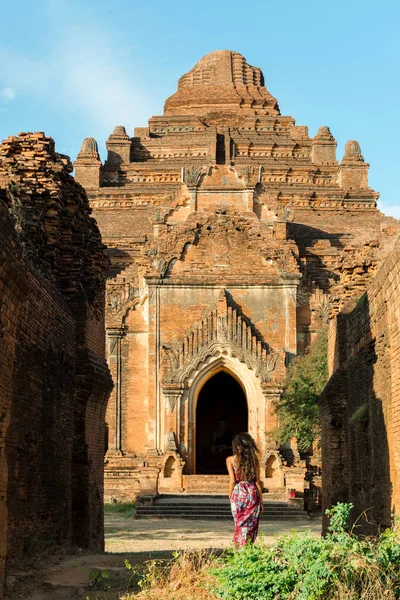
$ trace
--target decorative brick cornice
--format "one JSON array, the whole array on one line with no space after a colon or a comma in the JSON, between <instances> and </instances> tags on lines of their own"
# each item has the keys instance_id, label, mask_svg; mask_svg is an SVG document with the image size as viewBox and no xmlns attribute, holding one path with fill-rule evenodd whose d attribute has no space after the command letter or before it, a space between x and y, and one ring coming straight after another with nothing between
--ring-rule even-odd
<instances>
[{"instance_id":1,"label":"decorative brick cornice","mask_svg":"<svg viewBox=\"0 0 400 600\"><path fill-rule=\"evenodd\" d=\"M265 341L261 334L235 303L226 291L222 289L217 308L209 312L207 316L196 323L187 333L179 345L172 347L163 346L162 364L164 373L163 380L164 384L178 383L182 384L193 370L208 357L217 353L228 354L237 358L255 372L262 382L269 381L271 372L275 369L279 360L284 360L284 350L272 350Z\"/></svg>"}]
</instances>

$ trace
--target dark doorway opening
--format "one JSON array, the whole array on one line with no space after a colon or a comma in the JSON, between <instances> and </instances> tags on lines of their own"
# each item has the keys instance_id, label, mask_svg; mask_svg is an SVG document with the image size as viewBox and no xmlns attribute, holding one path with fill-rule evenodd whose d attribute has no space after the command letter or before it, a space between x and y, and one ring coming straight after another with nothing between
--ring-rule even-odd
<instances>
[{"instance_id":1,"label":"dark doorway opening","mask_svg":"<svg viewBox=\"0 0 400 600\"><path fill-rule=\"evenodd\" d=\"M199 394L196 411L196 473L201 474L226 474L226 457L232 454L231 442L235 434L248 430L248 411L245 393L240 385L232 376L225 372L219 372L205 383Z\"/></svg>"},{"instance_id":2,"label":"dark doorway opening","mask_svg":"<svg viewBox=\"0 0 400 600\"><path fill-rule=\"evenodd\" d=\"M225 135L217 133L216 148L216 164L224 165L226 160L225 153Z\"/></svg>"}]
</instances>

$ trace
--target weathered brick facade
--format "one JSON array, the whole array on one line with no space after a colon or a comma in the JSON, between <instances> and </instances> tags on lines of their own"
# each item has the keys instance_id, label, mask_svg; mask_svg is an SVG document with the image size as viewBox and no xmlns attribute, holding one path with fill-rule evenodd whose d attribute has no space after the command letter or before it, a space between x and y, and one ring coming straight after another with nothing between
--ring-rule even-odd
<instances>
[{"instance_id":1,"label":"weathered brick facade","mask_svg":"<svg viewBox=\"0 0 400 600\"><path fill-rule=\"evenodd\" d=\"M330 380L320 400L323 452L323 503L326 508L338 501L350 501L355 505L354 514L355 519L368 508L367 519L362 518L358 524L365 530L375 531L390 524L392 512L398 513L400 502L400 323L400 239L394 250L383 263L364 294L344 308L330 324L329 341L329 362Z\"/></svg>"},{"instance_id":2,"label":"weathered brick facade","mask_svg":"<svg viewBox=\"0 0 400 600\"><path fill-rule=\"evenodd\" d=\"M6 566L22 556L39 552L42 545L73 543L83 547L101 550L103 546L103 510L104 413L112 383L104 357L104 307L105 273L108 262L97 226L91 216L85 190L71 177L72 166L68 158L55 152L53 140L39 133L10 137L0 145L0 479L0 589L2 585Z\"/></svg>"},{"instance_id":3,"label":"weathered brick facade","mask_svg":"<svg viewBox=\"0 0 400 600\"><path fill-rule=\"evenodd\" d=\"M193 475L211 473L212 455L207 457L219 412L235 428L240 425L228 412L234 403L219 404L217 392L214 408L209 407L209 429L198 428L206 402L201 394L203 387L221 372L229 373L242 387L247 409L241 415L243 429L247 427L261 446L267 489L284 485L282 460L272 433L276 426L272 400L279 395L286 365L293 355L304 350L330 313L338 312L344 301L366 287L398 229L396 220L384 217L376 208L377 193L368 187L368 168L357 141L348 142L341 163L336 160L336 141L326 125L311 139L306 126L296 126L293 118L281 115L276 99L266 89L261 69L250 66L237 52L219 51L209 54L179 80L177 92L166 101L163 115L151 118L147 127L136 128L132 138L118 125L107 141L108 158L102 166L94 139L86 139L74 164L76 178L85 188L111 258L107 296L108 361L115 383L107 414L109 441L106 469L106 497L124 498L165 490L193 489ZM301 476L295 485L301 489Z\"/></svg>"}]
</instances>

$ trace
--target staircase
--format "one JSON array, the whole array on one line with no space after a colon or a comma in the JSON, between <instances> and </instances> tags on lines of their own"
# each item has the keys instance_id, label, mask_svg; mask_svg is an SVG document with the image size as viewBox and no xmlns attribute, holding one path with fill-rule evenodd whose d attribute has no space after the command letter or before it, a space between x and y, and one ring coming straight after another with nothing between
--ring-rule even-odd
<instances>
[{"instance_id":1,"label":"staircase","mask_svg":"<svg viewBox=\"0 0 400 600\"><path fill-rule=\"evenodd\" d=\"M227 495L229 484L229 475L183 475L183 487L185 491L185 494L194 495L207 495L211 496L216 495Z\"/></svg>"},{"instance_id":2,"label":"staircase","mask_svg":"<svg viewBox=\"0 0 400 600\"><path fill-rule=\"evenodd\" d=\"M164 494L155 499L153 505L137 504L136 514L136 518L140 519L151 518L161 518L166 519L170 518L200 520L221 520L232 519L230 504L225 491L224 495L217 495L203 494L199 495L183 494L176 495L170 494ZM271 499L270 496L275 496L275 494L264 494L264 511L261 515L261 521L294 520L300 520L307 519L307 515L301 507L291 504L287 501Z\"/></svg>"},{"instance_id":3,"label":"staircase","mask_svg":"<svg viewBox=\"0 0 400 600\"><path fill-rule=\"evenodd\" d=\"M227 496L229 485L229 475L183 475L182 483L185 494L194 495L216 495ZM266 498L286 501L287 497L287 492L285 488L270 488Z\"/></svg>"}]
</instances>

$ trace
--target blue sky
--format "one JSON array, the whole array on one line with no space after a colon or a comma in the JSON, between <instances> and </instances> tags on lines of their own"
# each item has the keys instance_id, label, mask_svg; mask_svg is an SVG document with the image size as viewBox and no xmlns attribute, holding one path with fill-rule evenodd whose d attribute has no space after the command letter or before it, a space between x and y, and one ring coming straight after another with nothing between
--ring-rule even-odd
<instances>
[{"instance_id":1,"label":"blue sky","mask_svg":"<svg viewBox=\"0 0 400 600\"><path fill-rule=\"evenodd\" d=\"M124 125L132 136L134 126L144 126L152 115L162 114L164 100L175 91L178 78L187 71L204 55L216 49L230 49L242 53L251 65L262 67L269 91L278 99L282 114L294 116L298 125L307 125L312 136L321 125L328 125L338 142L338 159L342 156L345 142L349 139L359 140L365 158L370 164L370 185L381 193L380 208L388 214L400 217L400 194L398 190L400 131L400 42L399 38L400 2L394 0L278 1L204 0L200 2L137 0L14 0L3 5L0 43L0 139L22 131L44 131L55 139L57 150L75 158L84 137L92 136L97 139L103 158L105 140L116 125Z\"/></svg>"}]
</instances>

